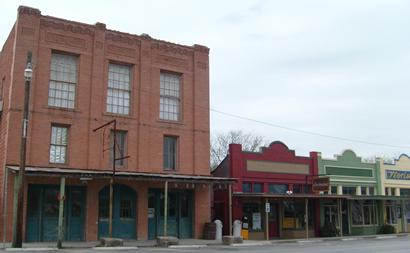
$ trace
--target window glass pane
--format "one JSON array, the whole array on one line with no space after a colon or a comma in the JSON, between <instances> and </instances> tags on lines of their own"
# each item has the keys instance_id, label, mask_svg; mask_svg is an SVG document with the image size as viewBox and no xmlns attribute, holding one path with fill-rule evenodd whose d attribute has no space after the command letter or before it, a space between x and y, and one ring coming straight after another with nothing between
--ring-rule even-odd
<instances>
[{"instance_id":1,"label":"window glass pane","mask_svg":"<svg viewBox=\"0 0 410 253\"><path fill-rule=\"evenodd\" d=\"M269 184L269 191L270 193L285 194L288 189L288 186L285 184ZM297 187L296 188L298 188L298 189L300 193L300 188L301 188L299 184L298 186L300 187ZM295 191L295 187L294 187L294 189ZM297 192L293 192L295 193Z\"/></svg>"},{"instance_id":2,"label":"window glass pane","mask_svg":"<svg viewBox=\"0 0 410 253\"><path fill-rule=\"evenodd\" d=\"M331 186L331 194L337 194L337 186Z\"/></svg>"},{"instance_id":3,"label":"window glass pane","mask_svg":"<svg viewBox=\"0 0 410 253\"><path fill-rule=\"evenodd\" d=\"M177 147L177 137L167 136L164 137L163 157L163 161L164 169L169 170L175 170L176 168Z\"/></svg>"},{"instance_id":4,"label":"window glass pane","mask_svg":"<svg viewBox=\"0 0 410 253\"><path fill-rule=\"evenodd\" d=\"M303 188L301 184L294 184L293 187L293 193L302 193L302 188ZM282 193L286 193L288 187L286 186L288 185L285 185L286 187L285 191ZM282 190L283 192L283 189Z\"/></svg>"},{"instance_id":5,"label":"window glass pane","mask_svg":"<svg viewBox=\"0 0 410 253\"><path fill-rule=\"evenodd\" d=\"M160 76L160 119L170 120L177 121L179 120L180 110L180 75L168 73L161 73Z\"/></svg>"},{"instance_id":6,"label":"window glass pane","mask_svg":"<svg viewBox=\"0 0 410 253\"><path fill-rule=\"evenodd\" d=\"M363 223L363 218L362 207L361 203L357 200L354 200L352 203L352 215L353 225L362 225Z\"/></svg>"},{"instance_id":7,"label":"window glass pane","mask_svg":"<svg viewBox=\"0 0 410 253\"><path fill-rule=\"evenodd\" d=\"M66 161L66 156L68 141L68 127L52 126L51 131L50 152L50 157L49 161L52 163L65 163Z\"/></svg>"},{"instance_id":8,"label":"window glass pane","mask_svg":"<svg viewBox=\"0 0 410 253\"><path fill-rule=\"evenodd\" d=\"M263 184L261 183L254 183L253 187L253 191L256 193L262 193L263 191Z\"/></svg>"},{"instance_id":9,"label":"window glass pane","mask_svg":"<svg viewBox=\"0 0 410 253\"><path fill-rule=\"evenodd\" d=\"M251 192L251 183L242 183L242 192Z\"/></svg>"},{"instance_id":10,"label":"window glass pane","mask_svg":"<svg viewBox=\"0 0 410 253\"><path fill-rule=\"evenodd\" d=\"M133 217L132 210L132 203L130 199L121 199L120 202L120 218L131 218Z\"/></svg>"},{"instance_id":11,"label":"window glass pane","mask_svg":"<svg viewBox=\"0 0 410 253\"><path fill-rule=\"evenodd\" d=\"M188 194L185 193L180 195L180 199L181 213L181 217L185 218L189 217L190 202Z\"/></svg>"},{"instance_id":12,"label":"window glass pane","mask_svg":"<svg viewBox=\"0 0 410 253\"><path fill-rule=\"evenodd\" d=\"M59 207L58 202L58 198L57 198L59 191L56 189L46 189L45 192L44 211L46 217L58 217Z\"/></svg>"},{"instance_id":13,"label":"window glass pane","mask_svg":"<svg viewBox=\"0 0 410 253\"><path fill-rule=\"evenodd\" d=\"M100 198L99 203L99 218L102 219L109 218L109 200L105 198Z\"/></svg>"},{"instance_id":14,"label":"window glass pane","mask_svg":"<svg viewBox=\"0 0 410 253\"><path fill-rule=\"evenodd\" d=\"M347 186L343 186L342 188L343 192L343 195L355 195L356 193L356 187Z\"/></svg>"},{"instance_id":15,"label":"window glass pane","mask_svg":"<svg viewBox=\"0 0 410 253\"><path fill-rule=\"evenodd\" d=\"M369 193L370 195L374 195L374 187L372 186L370 187L369 188Z\"/></svg>"},{"instance_id":16,"label":"window glass pane","mask_svg":"<svg viewBox=\"0 0 410 253\"><path fill-rule=\"evenodd\" d=\"M77 57L75 56L53 53L52 55L50 69L50 77L49 92L48 105L51 106L69 108L74 108L75 91L75 87L77 82Z\"/></svg>"},{"instance_id":17,"label":"window glass pane","mask_svg":"<svg viewBox=\"0 0 410 253\"><path fill-rule=\"evenodd\" d=\"M117 159L121 158L125 156L126 156L126 138L127 132L125 131L116 131L115 137L116 135L115 152L116 152L115 157ZM112 146L114 145L113 141L114 135L114 131L112 131L111 136L111 156L110 160L112 164L113 156L113 151ZM126 159L121 159L123 160L116 160L115 164L119 166L123 166L125 165Z\"/></svg>"},{"instance_id":18,"label":"window glass pane","mask_svg":"<svg viewBox=\"0 0 410 253\"><path fill-rule=\"evenodd\" d=\"M403 196L409 196L410 194L410 189L405 189L401 188L400 191L400 195Z\"/></svg>"},{"instance_id":19,"label":"window glass pane","mask_svg":"<svg viewBox=\"0 0 410 253\"><path fill-rule=\"evenodd\" d=\"M361 188L361 195L366 195L366 188L367 187L363 186Z\"/></svg>"},{"instance_id":20,"label":"window glass pane","mask_svg":"<svg viewBox=\"0 0 410 253\"><path fill-rule=\"evenodd\" d=\"M130 67L128 66L118 65L114 64L110 64L109 67L108 88L107 91L107 106L106 108L107 112L119 114L125 114L125 115L129 114L130 100Z\"/></svg>"}]
</instances>

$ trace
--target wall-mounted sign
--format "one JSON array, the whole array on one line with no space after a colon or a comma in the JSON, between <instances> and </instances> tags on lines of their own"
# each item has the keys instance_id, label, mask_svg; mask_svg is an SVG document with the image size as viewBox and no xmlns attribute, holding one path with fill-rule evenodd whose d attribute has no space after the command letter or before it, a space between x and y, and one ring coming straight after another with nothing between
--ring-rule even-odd
<instances>
[{"instance_id":1,"label":"wall-mounted sign","mask_svg":"<svg viewBox=\"0 0 410 253\"><path fill-rule=\"evenodd\" d=\"M314 178L312 184L312 190L313 192L328 191L329 189L330 182L330 178L328 177L323 177L319 178Z\"/></svg>"},{"instance_id":2,"label":"wall-mounted sign","mask_svg":"<svg viewBox=\"0 0 410 253\"><path fill-rule=\"evenodd\" d=\"M148 218L155 218L155 208L148 208Z\"/></svg>"},{"instance_id":3,"label":"wall-mounted sign","mask_svg":"<svg viewBox=\"0 0 410 253\"><path fill-rule=\"evenodd\" d=\"M255 230L261 230L261 213L257 212L256 213L252 213L252 229Z\"/></svg>"},{"instance_id":4,"label":"wall-mounted sign","mask_svg":"<svg viewBox=\"0 0 410 253\"><path fill-rule=\"evenodd\" d=\"M391 170L387 170L386 169L385 174L386 179L399 180L410 180L410 171L405 171Z\"/></svg>"}]
</instances>

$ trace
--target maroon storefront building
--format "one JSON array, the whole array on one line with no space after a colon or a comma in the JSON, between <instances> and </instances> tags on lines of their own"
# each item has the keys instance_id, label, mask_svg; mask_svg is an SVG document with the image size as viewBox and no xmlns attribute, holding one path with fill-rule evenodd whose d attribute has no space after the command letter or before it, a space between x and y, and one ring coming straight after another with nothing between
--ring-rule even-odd
<instances>
[{"instance_id":1,"label":"maroon storefront building","mask_svg":"<svg viewBox=\"0 0 410 253\"><path fill-rule=\"evenodd\" d=\"M298 156L282 142L273 142L267 147L263 147L260 152L251 152L243 151L241 144L229 144L229 154L213 172L213 176L237 178L237 182L230 188L214 188L214 219L222 219L224 234L229 234L230 226L228 221L241 220L247 216L249 225L249 239L288 238L302 238L318 236L320 227L319 198L326 198L331 196L323 195L316 191L312 192L312 184L316 183L318 174L317 152L310 152L310 157ZM233 203L230 209L228 203ZM319 183L323 186L323 182Z\"/></svg>"}]
</instances>

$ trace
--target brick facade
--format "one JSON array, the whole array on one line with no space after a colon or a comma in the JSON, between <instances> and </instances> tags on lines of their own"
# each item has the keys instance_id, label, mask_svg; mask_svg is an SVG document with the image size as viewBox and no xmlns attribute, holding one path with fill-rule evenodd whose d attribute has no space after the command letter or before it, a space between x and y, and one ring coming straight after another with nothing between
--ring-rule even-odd
<instances>
[{"instance_id":1,"label":"brick facade","mask_svg":"<svg viewBox=\"0 0 410 253\"><path fill-rule=\"evenodd\" d=\"M109 153L104 151L104 139L101 133L94 133L93 129L113 119L117 119L117 129L127 131L127 153L130 157L125 166L118 169L123 171L163 173L163 135L178 136L177 170L168 173L190 175L209 175L209 48L199 45L185 46L154 39L147 35L134 35L107 29L105 24L99 23L90 25L42 15L39 10L27 7L19 7L17 20L0 54L0 82L4 77L3 98L4 105L0 125L0 165L4 168L8 165L18 165L22 113L24 94L24 73L27 51L33 52L33 77L31 88L27 151L27 166L38 167L56 167L95 170L110 170ZM51 52L61 52L78 56L78 67L76 92L74 109L62 109L48 106ZM131 93L130 114L125 116L106 113L108 70L109 63L128 64L131 68ZM166 71L181 74L181 120L177 122L159 120L160 71ZM147 239L147 195L148 189L155 186L159 188L164 186L160 182L118 181L132 187L137 192L137 239ZM107 180L93 180L87 183L87 202L85 238L89 240L97 240L98 193L101 188L108 184ZM69 126L67 163L62 165L50 164L49 157L51 124L63 124ZM203 223L209 220L210 199L208 190L203 192L204 185L195 187L194 237L200 237ZM12 193L13 174L9 174L9 183L4 182L5 168L0 173L0 184L8 189L6 218L7 240L11 239ZM58 178L28 178L28 183L58 184ZM69 179L68 184L85 184L78 179ZM4 220L0 219L0 238L2 237ZM3 213L4 199L1 195L0 209Z\"/></svg>"}]
</instances>

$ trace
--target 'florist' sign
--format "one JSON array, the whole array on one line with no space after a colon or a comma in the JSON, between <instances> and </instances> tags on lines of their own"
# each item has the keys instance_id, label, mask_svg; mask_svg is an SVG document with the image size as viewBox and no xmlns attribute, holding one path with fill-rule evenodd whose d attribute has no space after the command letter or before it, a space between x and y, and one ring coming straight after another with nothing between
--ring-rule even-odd
<instances>
[{"instance_id":1,"label":"'florist' sign","mask_svg":"<svg viewBox=\"0 0 410 253\"><path fill-rule=\"evenodd\" d=\"M399 180L410 180L410 171L406 171L390 170L386 170L386 179Z\"/></svg>"}]
</instances>

